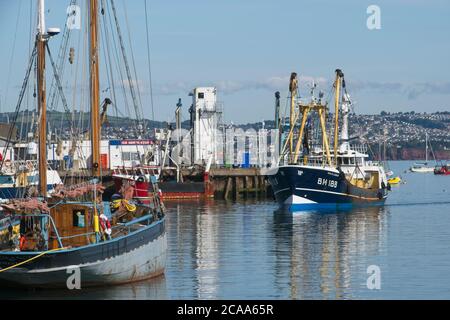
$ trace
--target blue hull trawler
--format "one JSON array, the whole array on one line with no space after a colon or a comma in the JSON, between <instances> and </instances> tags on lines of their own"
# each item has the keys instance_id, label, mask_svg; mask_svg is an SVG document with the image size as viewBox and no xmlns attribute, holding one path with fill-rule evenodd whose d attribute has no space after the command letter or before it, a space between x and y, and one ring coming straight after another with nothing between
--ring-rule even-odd
<instances>
[{"instance_id":1,"label":"blue hull trawler","mask_svg":"<svg viewBox=\"0 0 450 320\"><path fill-rule=\"evenodd\" d=\"M290 131L280 153L280 165L268 170L267 175L276 199L280 205L291 210L296 210L320 208L335 208L348 207L355 204L362 205L376 205L383 204L387 197L390 187L388 183L384 168L381 164L368 160L368 156L363 145L359 146L350 146L348 132L348 116L351 105L350 97L347 92L345 84L344 75L341 70L336 70L336 80L334 84L335 96L334 138L332 150L327 131L327 104L322 103L322 92L319 99L315 98L313 89L310 103L304 104L296 100L297 92L297 77L294 72L291 76L290 86L291 100ZM314 124L318 124L321 131L314 130ZM317 118L309 117L312 112L318 114ZM297 131L296 127L300 117L301 124ZM339 137L339 122L342 123Z\"/></svg>"},{"instance_id":2,"label":"blue hull trawler","mask_svg":"<svg viewBox=\"0 0 450 320\"><path fill-rule=\"evenodd\" d=\"M105 188L101 185L100 147L101 125L99 107L99 57L97 43L97 28L98 0L89 0L89 17L90 39L89 54L90 76L90 105L91 109L90 136L92 153L90 166L92 170L87 182L67 186L62 184L56 185L52 193L48 193L46 145L46 95L44 75L45 59L45 51L50 52L47 42L56 33L55 28L46 32L44 20L44 0L38 0L38 29L34 50L28 66L28 75L33 65L37 65L37 101L40 114L39 133L38 176L39 180L37 194L28 197L3 200L0 205L0 287L24 287L31 288L68 286L71 274L78 278L73 281L82 287L101 285L111 285L141 280L161 275L165 270L167 246L164 207L159 196L156 192L148 197L153 200L147 205L133 201L134 185L125 183L119 193L114 195L109 203L102 201L102 194ZM158 190L156 184L153 189Z\"/></svg>"}]
</instances>

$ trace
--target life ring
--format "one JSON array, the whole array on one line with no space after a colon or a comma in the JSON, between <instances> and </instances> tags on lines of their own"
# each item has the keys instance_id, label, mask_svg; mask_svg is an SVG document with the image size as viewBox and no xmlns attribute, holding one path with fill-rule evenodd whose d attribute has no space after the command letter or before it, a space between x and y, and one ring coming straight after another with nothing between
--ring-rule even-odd
<instances>
[{"instance_id":1,"label":"life ring","mask_svg":"<svg viewBox=\"0 0 450 320\"><path fill-rule=\"evenodd\" d=\"M108 218L105 214L102 214L99 216L100 220L100 225L102 229L103 232L109 237L110 237L112 232L111 228L111 224Z\"/></svg>"}]
</instances>

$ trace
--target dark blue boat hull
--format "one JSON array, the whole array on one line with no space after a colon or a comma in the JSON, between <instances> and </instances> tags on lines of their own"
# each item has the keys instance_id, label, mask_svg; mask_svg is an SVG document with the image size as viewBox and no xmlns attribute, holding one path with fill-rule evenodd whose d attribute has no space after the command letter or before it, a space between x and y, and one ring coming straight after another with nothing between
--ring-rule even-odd
<instances>
[{"instance_id":1,"label":"dark blue boat hull","mask_svg":"<svg viewBox=\"0 0 450 320\"><path fill-rule=\"evenodd\" d=\"M387 188L367 189L354 186L347 180L344 174L336 170L331 170L319 167L303 166L284 166L272 171L268 176L271 185L276 199L279 204L293 211L299 210L325 208L326 209L342 208L343 209L351 207L355 205L378 205L383 204L387 196Z\"/></svg>"},{"instance_id":2,"label":"dark blue boat hull","mask_svg":"<svg viewBox=\"0 0 450 320\"><path fill-rule=\"evenodd\" d=\"M111 285L136 281L153 277L163 274L165 269L167 245L165 226L165 218L159 221L124 236L108 241L82 247L51 252L25 264L0 273L0 287L26 287L31 288L66 287L67 278L71 275L69 271L77 267L80 271L81 287L104 285ZM27 260L39 254L41 252L0 252L0 270Z\"/></svg>"}]
</instances>

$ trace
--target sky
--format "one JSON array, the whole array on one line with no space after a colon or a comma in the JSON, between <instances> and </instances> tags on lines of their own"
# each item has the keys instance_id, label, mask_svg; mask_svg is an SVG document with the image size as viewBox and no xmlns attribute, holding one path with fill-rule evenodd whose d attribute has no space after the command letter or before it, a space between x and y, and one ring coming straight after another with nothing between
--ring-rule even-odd
<instances>
[{"instance_id":1,"label":"sky","mask_svg":"<svg viewBox=\"0 0 450 320\"><path fill-rule=\"evenodd\" d=\"M141 105L147 118L152 118L150 93L152 90L155 120L172 121L178 97L183 101L183 120L189 117L187 110L191 103L190 90L198 86L217 86L218 98L224 105L224 122L242 123L272 120L274 116L274 91L280 91L283 101L283 110L287 98L290 73L297 72L300 77L300 94L307 97L313 79L326 94L331 89L335 69L340 68L344 72L348 90L355 104L355 112L362 114L376 114L384 110L389 112L410 111L423 112L450 111L450 2L446 0L309 0L147 0L148 12L152 78L152 86L150 91L149 80L144 0L115 0L132 70L136 69ZM0 92L1 112L14 110L25 73L29 52L31 24L30 12L34 20L36 0L0 0L0 38L3 48L0 52ZM71 105L82 105L82 71L75 72L75 66L68 66L63 77L64 88ZM46 0L46 26L64 28L68 0ZM380 7L381 29L369 31L367 24L369 4ZM102 98L108 96L107 65L100 60ZM83 30L72 30L70 46L82 48ZM130 113L131 98L116 98L117 108L124 114ZM49 41L52 53L56 58L62 37L58 35ZM25 107L33 105L29 96L24 103ZM47 77L52 76L48 64ZM80 0L81 6L85 6L85 0ZM122 80L121 88L128 84ZM78 91L72 89L77 82ZM80 63L77 70L83 70Z\"/></svg>"}]
</instances>

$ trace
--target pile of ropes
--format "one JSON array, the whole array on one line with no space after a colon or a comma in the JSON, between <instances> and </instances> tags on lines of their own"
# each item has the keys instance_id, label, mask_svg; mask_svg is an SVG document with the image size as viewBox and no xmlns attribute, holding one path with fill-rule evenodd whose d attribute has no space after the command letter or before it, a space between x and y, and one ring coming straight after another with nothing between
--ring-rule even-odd
<instances>
[{"instance_id":1,"label":"pile of ropes","mask_svg":"<svg viewBox=\"0 0 450 320\"><path fill-rule=\"evenodd\" d=\"M5 210L13 212L29 212L33 210L38 210L42 212L50 212L50 208L48 206L46 202L40 201L36 198L32 198L28 199L11 199L6 203L4 203L0 204L1 207Z\"/></svg>"},{"instance_id":2,"label":"pile of ropes","mask_svg":"<svg viewBox=\"0 0 450 320\"><path fill-rule=\"evenodd\" d=\"M76 198L84 195L88 193L93 192L104 193L105 187L101 184L83 183L72 185L70 186L58 185L55 187L55 191L52 196L63 199L66 198Z\"/></svg>"}]
</instances>

